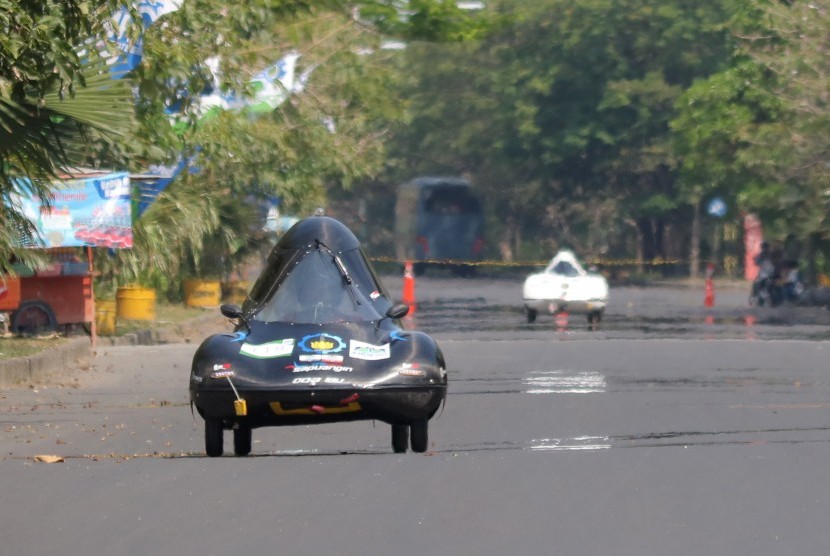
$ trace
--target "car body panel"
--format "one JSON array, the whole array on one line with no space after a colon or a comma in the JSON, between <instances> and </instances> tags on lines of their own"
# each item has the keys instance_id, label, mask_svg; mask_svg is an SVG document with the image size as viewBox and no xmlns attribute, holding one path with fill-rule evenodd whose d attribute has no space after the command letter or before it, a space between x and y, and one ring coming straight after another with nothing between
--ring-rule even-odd
<instances>
[{"instance_id":1,"label":"car body panel","mask_svg":"<svg viewBox=\"0 0 830 556\"><path fill-rule=\"evenodd\" d=\"M364 419L375 419L392 424L405 423L432 416L442 402L446 392L446 375L442 353L432 338L422 332L397 330L389 326L367 332L348 323L322 326L270 323L250 335L243 333L213 335L205 341L194 356L190 385L191 399L201 413L226 420L242 422L253 427ZM247 400L247 418L236 418L233 401L239 398ZM305 411L285 412L286 408Z\"/></svg>"}]
</instances>

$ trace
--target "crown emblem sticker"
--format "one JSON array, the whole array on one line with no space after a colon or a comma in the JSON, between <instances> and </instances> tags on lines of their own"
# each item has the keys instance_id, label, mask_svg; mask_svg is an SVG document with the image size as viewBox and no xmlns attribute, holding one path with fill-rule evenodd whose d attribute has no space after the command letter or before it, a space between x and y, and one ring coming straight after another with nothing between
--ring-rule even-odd
<instances>
[{"instance_id":1,"label":"crown emblem sticker","mask_svg":"<svg viewBox=\"0 0 830 556\"><path fill-rule=\"evenodd\" d=\"M323 333L307 335L301 339L298 346L302 351L309 353L327 354L340 352L346 348L346 344L340 337Z\"/></svg>"}]
</instances>

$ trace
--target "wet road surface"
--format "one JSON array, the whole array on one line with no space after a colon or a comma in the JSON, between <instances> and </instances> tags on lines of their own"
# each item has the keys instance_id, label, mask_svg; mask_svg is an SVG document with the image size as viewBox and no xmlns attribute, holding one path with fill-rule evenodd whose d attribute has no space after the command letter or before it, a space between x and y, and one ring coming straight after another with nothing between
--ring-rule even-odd
<instances>
[{"instance_id":1,"label":"wet road surface","mask_svg":"<svg viewBox=\"0 0 830 556\"><path fill-rule=\"evenodd\" d=\"M830 312L826 307L786 305L774 308L748 306L749 286L741 282L715 283L715 301L712 307L704 307L705 292L703 280L671 286L641 287L611 287L607 309L601 323L595 330L590 330L585 315L540 315L534 324L527 323L522 307L521 292L522 278L480 278L472 279L434 278L427 276L416 280L416 310L410 322L415 326L433 333L453 336L476 335L489 337L524 338L551 337L552 331L559 338L630 339L657 338L770 340L775 339L819 340L830 339ZM384 281L393 297L401 298L401 279L385 276Z\"/></svg>"},{"instance_id":2,"label":"wet road surface","mask_svg":"<svg viewBox=\"0 0 830 556\"><path fill-rule=\"evenodd\" d=\"M4 478L0 516L0 552L12 554L146 554L311 553L430 555L574 554L699 555L820 554L830 549L825 520L830 508L830 373L821 312L770 309L749 326L741 320L743 291L719 291L715 308L702 309L702 289L612 290L612 303L600 330L590 331L581 319L557 324L552 316L527 325L513 291L497 280L419 280L417 314L407 323L436 335L448 359L450 384L446 407L431 421L430 450L425 454L392 454L387 424L369 422L254 430L253 457L203 458L202 419L192 416L187 402L187 371L196 345L105 348L89 370L75 372L64 384L0 393L0 470ZM60 454L64 463L36 463L38 454Z\"/></svg>"}]
</instances>

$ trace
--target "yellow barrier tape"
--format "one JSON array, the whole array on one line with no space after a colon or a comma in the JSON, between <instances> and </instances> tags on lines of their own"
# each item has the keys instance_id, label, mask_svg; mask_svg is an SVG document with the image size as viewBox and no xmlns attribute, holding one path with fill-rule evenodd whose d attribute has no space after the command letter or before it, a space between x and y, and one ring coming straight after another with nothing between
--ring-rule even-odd
<instances>
[{"instance_id":1,"label":"yellow barrier tape","mask_svg":"<svg viewBox=\"0 0 830 556\"><path fill-rule=\"evenodd\" d=\"M394 263L402 265L408 262L415 264L423 264L469 266L523 267L538 266L545 267L550 263L550 259L542 261L497 261L493 260L481 261L475 261L444 259L414 259L403 261L389 257L370 257L371 262L379 262ZM641 264L645 266L654 266L682 264L687 262L680 259L664 259L659 257L654 259L641 261L634 259L588 259L583 262L590 266L606 267L617 266L636 266Z\"/></svg>"}]
</instances>

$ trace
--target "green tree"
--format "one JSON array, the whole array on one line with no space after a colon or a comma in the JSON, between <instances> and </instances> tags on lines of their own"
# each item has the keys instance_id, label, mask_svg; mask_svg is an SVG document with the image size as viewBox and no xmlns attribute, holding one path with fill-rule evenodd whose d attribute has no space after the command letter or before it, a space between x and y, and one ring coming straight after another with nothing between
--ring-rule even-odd
<instances>
[{"instance_id":1,"label":"green tree","mask_svg":"<svg viewBox=\"0 0 830 556\"><path fill-rule=\"evenodd\" d=\"M776 97L781 106L779 118L758 126L751 143L741 156L742 161L757 177L740 192L739 201L744 207L759 213L770 236L778 240L790 235L805 247L811 275L815 277L819 256L823 257L826 266L830 252L829 204L827 193L830 180L830 106L827 85L830 74L830 2L758 2L756 6L760 13L753 22L754 26L742 30L741 49L773 77L762 86Z\"/></svg>"},{"instance_id":2,"label":"green tree","mask_svg":"<svg viewBox=\"0 0 830 556\"><path fill-rule=\"evenodd\" d=\"M411 115L405 126L396 130L394 167L428 173L449 171L466 175L484 190L493 211L497 237L508 238L505 255L518 250L523 239L554 247L568 242L584 253L595 254L608 249L627 250L623 236L628 221L637 236L636 251L642 260L666 255L665 228L678 221L684 201L678 187L676 172L678 162L671 148L669 121L675 116L675 101L694 80L720 70L729 60L731 39L725 25L731 13L731 1L705 5L681 0L659 2L592 0L577 3L554 0L530 3L506 0L489 4L492 33L471 45L432 46L406 50L406 68L413 70L402 91Z\"/></svg>"},{"instance_id":3,"label":"green tree","mask_svg":"<svg viewBox=\"0 0 830 556\"><path fill-rule=\"evenodd\" d=\"M130 83L112 80L105 66L96 56L95 50L82 48L87 39L107 36L104 24L119 4L115 1L45 0L0 2L0 29L4 30L0 44L0 200L27 188L21 178L26 178L34 194L49 201L49 184L67 167L94 162L100 153L129 132L132 122ZM0 272L8 270L12 257L37 265L39 258L35 252L20 247L34 232L31 223L12 206L0 201Z\"/></svg>"},{"instance_id":4,"label":"green tree","mask_svg":"<svg viewBox=\"0 0 830 556\"><path fill-rule=\"evenodd\" d=\"M314 207L326 204L327 191L348 189L356 179L375 174L383 162L386 127L401 115L397 100L389 94L388 52L381 48L389 30L407 37L426 35L432 40L454 40L465 14L444 0L411 2L412 14L406 20L398 2L282 2L264 1L224 4L203 0L189 0L144 35L145 61L133 73L139 88L137 140L119 155L136 172L158 161L170 163L182 156L192 160L199 172L180 176L136 223L136 247L113 258L101 255L98 266L112 269L108 276L123 281L137 280L177 287L168 278L186 272L223 275L267 238L256 230L253 207L264 197L280 197L284 209L297 214L309 214ZM303 87L272 112L224 110L205 118L199 107L201 95L212 86L245 102L254 94L250 78L292 52L297 54L297 76L305 76ZM164 109L174 104L180 107L180 126L172 126ZM447 28L434 28L418 14L431 14L427 19L440 27L438 13L455 19ZM219 59L219 83L215 82L208 61Z\"/></svg>"},{"instance_id":5,"label":"green tree","mask_svg":"<svg viewBox=\"0 0 830 556\"><path fill-rule=\"evenodd\" d=\"M732 67L695 83L677 100L677 116L671 122L675 152L679 159L679 182L681 195L694 206L696 222L700 220L700 205L703 200L719 196L727 202L732 217L739 216L742 210L758 209L739 202L744 192L752 191L763 185L764 180L747 161L747 155L760 136L760 129L780 121L783 114L781 100L772 93L770 86L774 78L759 65L745 56L737 56ZM699 257L697 249L700 241L700 224L693 227L691 255L692 262L695 267Z\"/></svg>"}]
</instances>

